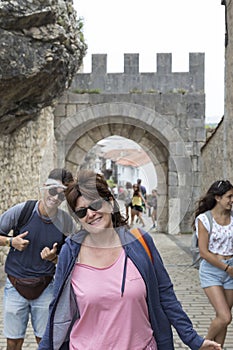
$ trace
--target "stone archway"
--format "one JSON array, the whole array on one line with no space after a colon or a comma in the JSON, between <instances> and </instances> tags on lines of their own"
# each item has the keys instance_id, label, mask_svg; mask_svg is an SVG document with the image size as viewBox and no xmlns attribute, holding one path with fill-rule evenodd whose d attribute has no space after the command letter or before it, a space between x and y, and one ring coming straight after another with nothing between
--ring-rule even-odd
<instances>
[{"instance_id":1,"label":"stone archway","mask_svg":"<svg viewBox=\"0 0 233 350\"><path fill-rule=\"evenodd\" d=\"M185 144L176 128L168 121L166 117L151 109L138 104L116 102L95 105L84 109L67 118L55 128L55 134L57 142L57 148L58 166L62 166L65 163L72 171L76 172L83 160L87 151L88 151L100 140L112 135L118 135L131 139L140 145L149 155L155 167L158 177L159 209L159 227L160 231L174 234L187 230L189 223L188 221L190 216L189 212L193 197L193 187L192 164L190 154L187 152Z\"/></svg>"}]
</instances>

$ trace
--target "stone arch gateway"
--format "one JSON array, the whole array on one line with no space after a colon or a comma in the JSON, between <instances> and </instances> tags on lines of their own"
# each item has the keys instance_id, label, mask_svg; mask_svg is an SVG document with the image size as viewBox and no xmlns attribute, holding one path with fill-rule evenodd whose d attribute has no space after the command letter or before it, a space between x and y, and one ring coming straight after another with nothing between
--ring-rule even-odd
<instances>
[{"instance_id":1,"label":"stone arch gateway","mask_svg":"<svg viewBox=\"0 0 233 350\"><path fill-rule=\"evenodd\" d=\"M57 149L57 160L58 166L65 166L76 173L86 154L98 141L112 135L116 135L131 139L140 145L150 157L157 173L159 198L158 209L159 218L158 222L160 231L173 234L191 231L190 219L196 199L200 196L200 185L201 171L200 150L205 141L205 125L204 121L205 107L204 80L204 54L192 52L189 56L189 71L180 73L172 72L171 65L171 54L157 54L157 72L151 73L139 73L139 54L124 54L124 73L106 73L106 55L93 55L92 68L92 73L78 73L74 78L71 88L65 92L56 107L54 113L55 137Z\"/></svg>"},{"instance_id":2,"label":"stone arch gateway","mask_svg":"<svg viewBox=\"0 0 233 350\"><path fill-rule=\"evenodd\" d=\"M193 189L193 178L189 179L191 174L192 166L191 161L185 146L184 142L177 131L169 122L165 117L149 108L134 104L117 102L96 105L82 110L74 115L64 120L56 129L56 134L58 154L58 165L61 166L65 163L75 173L89 149L93 147L95 143L104 138L113 135L118 135L131 139L140 145L149 155L155 167L158 178L159 208L158 207L159 219L159 227L162 232L176 233L180 232L180 226L186 215L189 207Z\"/></svg>"}]
</instances>

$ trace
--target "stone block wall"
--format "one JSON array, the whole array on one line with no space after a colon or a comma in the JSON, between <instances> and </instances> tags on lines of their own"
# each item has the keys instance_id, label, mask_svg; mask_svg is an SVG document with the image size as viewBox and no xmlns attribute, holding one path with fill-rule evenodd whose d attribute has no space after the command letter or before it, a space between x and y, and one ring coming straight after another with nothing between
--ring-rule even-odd
<instances>
[{"instance_id":1,"label":"stone block wall","mask_svg":"<svg viewBox=\"0 0 233 350\"><path fill-rule=\"evenodd\" d=\"M12 133L8 135L2 135L0 141L0 166L1 170L0 185L0 194L1 198L0 205L0 213L6 210L13 205L21 201L39 197L39 188L42 182L46 177L50 169L54 167L55 154L54 145L53 116L51 108L45 108L40 114L36 121L31 121L22 126Z\"/></svg>"},{"instance_id":2,"label":"stone block wall","mask_svg":"<svg viewBox=\"0 0 233 350\"><path fill-rule=\"evenodd\" d=\"M228 132L226 128L224 117L223 117L214 133L210 137L202 148L201 151L201 164L202 168L201 189L201 194L205 193L213 182L218 180L227 179L233 183L233 161L230 150L233 149L233 141L232 137L227 138Z\"/></svg>"}]
</instances>

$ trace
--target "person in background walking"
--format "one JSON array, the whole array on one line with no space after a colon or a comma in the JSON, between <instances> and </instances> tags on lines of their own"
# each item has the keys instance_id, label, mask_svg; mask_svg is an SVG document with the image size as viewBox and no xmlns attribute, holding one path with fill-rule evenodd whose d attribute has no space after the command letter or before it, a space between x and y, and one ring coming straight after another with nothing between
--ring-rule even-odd
<instances>
[{"instance_id":1,"label":"person in background walking","mask_svg":"<svg viewBox=\"0 0 233 350\"><path fill-rule=\"evenodd\" d=\"M195 218L193 224L197 231L200 255L203 259L200 264L199 273L201 285L216 313L215 317L211 323L206 338L214 340L223 346L225 339L228 325L231 323L232 317L231 311L233 304L233 219L232 215L233 193L233 185L228 181L221 180L213 183L210 187L207 192L199 201L195 213ZM207 211L211 211L212 219L212 230L210 224L206 214Z\"/></svg>"},{"instance_id":2,"label":"person in background walking","mask_svg":"<svg viewBox=\"0 0 233 350\"><path fill-rule=\"evenodd\" d=\"M145 227L145 224L143 218L142 219L143 208L142 204L144 203L146 207L146 202L139 189L139 186L136 184L134 184L133 187L132 208L131 206L131 226L135 225L134 224L134 219L136 215L142 225L142 227Z\"/></svg>"},{"instance_id":3,"label":"person in background walking","mask_svg":"<svg viewBox=\"0 0 233 350\"><path fill-rule=\"evenodd\" d=\"M21 350L22 348L29 318L30 315L36 341L39 342L43 335L48 317L49 307L53 293L53 280L58 254L67 234L76 231L76 226L71 218L69 214L58 208L65 199L64 191L68 183L74 180L71 173L67 170L58 168L51 171L45 183L41 189L41 200L35 201L35 205L28 220L19 230L16 236L8 236L8 233L17 226L18 220L26 202L19 203L9 209L0 216L0 245L10 247L5 264L5 271L7 276L4 293L4 334L7 339L7 350Z\"/></svg>"},{"instance_id":4,"label":"person in background walking","mask_svg":"<svg viewBox=\"0 0 233 350\"><path fill-rule=\"evenodd\" d=\"M194 329L190 320L184 311L174 292L172 283L151 237L148 233L143 232L143 237L151 254L151 259L143 246L128 229L125 217L121 214L119 206L103 176L94 172L85 170L78 173L76 181L68 186L66 197L71 212L83 229L67 238L59 256L54 287L54 298L50 306L50 314L45 333L39 345L38 350L53 350L57 349L68 350L111 350L174 350L173 334L171 324L176 329L183 342L193 350L221 350L220 346L214 341L206 340L198 335Z\"/></svg>"},{"instance_id":5,"label":"person in background walking","mask_svg":"<svg viewBox=\"0 0 233 350\"><path fill-rule=\"evenodd\" d=\"M133 192L133 187L131 182L126 182L125 188L124 203L125 201L126 218L130 217L129 216L129 208L133 207L132 206L132 200L133 194L134 190Z\"/></svg>"},{"instance_id":6,"label":"person in background walking","mask_svg":"<svg viewBox=\"0 0 233 350\"><path fill-rule=\"evenodd\" d=\"M143 203L142 201L142 206L145 212L146 212L146 207L145 203L147 199L147 192L146 187L141 184L142 182L142 180L141 179L137 179L137 184L139 188L139 192L140 191L142 196L144 199Z\"/></svg>"},{"instance_id":7,"label":"person in background walking","mask_svg":"<svg viewBox=\"0 0 233 350\"><path fill-rule=\"evenodd\" d=\"M152 207L151 217L152 221L152 225L153 224L151 228L150 229L152 230L156 228L157 224L157 192L154 188L152 191L152 194L150 200L150 204L149 202L150 207Z\"/></svg>"}]
</instances>

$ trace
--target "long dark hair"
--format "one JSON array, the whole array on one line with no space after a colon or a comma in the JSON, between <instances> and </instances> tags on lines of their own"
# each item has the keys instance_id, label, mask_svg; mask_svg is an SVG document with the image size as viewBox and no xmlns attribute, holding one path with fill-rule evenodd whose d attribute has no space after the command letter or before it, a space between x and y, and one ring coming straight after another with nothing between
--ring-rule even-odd
<instances>
[{"instance_id":1,"label":"long dark hair","mask_svg":"<svg viewBox=\"0 0 233 350\"><path fill-rule=\"evenodd\" d=\"M202 197L201 197L197 203L196 208L194 212L194 219L192 223L192 226L194 229L195 225L195 220L198 215L203 213L214 208L216 204L216 201L215 196L222 196L227 192L232 189L233 189L233 185L227 179L226 181L222 180L218 180L213 183L208 190L206 194Z\"/></svg>"},{"instance_id":2,"label":"long dark hair","mask_svg":"<svg viewBox=\"0 0 233 350\"><path fill-rule=\"evenodd\" d=\"M94 200L100 197L106 200L113 200L113 210L112 217L113 227L117 227L122 226L127 224L127 219L121 214L119 205L107 184L106 180L102 174L96 173L91 170L82 170L78 172L76 180L73 183L69 184L67 189L65 192L69 210L71 215L77 220L77 219L74 213L75 211L77 199L82 196L89 200Z\"/></svg>"}]
</instances>

